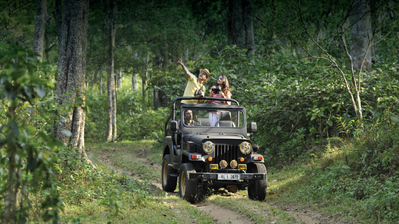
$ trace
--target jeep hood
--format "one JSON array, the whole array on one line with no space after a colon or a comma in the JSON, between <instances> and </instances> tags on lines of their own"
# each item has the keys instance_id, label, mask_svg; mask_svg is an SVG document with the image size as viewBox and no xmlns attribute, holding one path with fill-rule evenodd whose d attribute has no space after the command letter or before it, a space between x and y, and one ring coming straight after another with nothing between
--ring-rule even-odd
<instances>
[{"instance_id":1,"label":"jeep hood","mask_svg":"<svg viewBox=\"0 0 399 224\"><path fill-rule=\"evenodd\" d=\"M223 141L225 140L226 142L231 141L240 141L249 140L241 135L225 135L213 134L215 135L209 134L186 134L183 138L185 142L190 141L191 141L197 144L201 144L203 141L204 140L210 140L210 141L214 140Z\"/></svg>"}]
</instances>

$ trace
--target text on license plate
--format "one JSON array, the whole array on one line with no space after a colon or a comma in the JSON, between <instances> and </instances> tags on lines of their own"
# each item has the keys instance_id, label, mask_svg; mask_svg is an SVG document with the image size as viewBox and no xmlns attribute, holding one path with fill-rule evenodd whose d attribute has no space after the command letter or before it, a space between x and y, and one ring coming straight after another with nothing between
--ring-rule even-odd
<instances>
[{"instance_id":1,"label":"text on license plate","mask_svg":"<svg viewBox=\"0 0 399 224\"><path fill-rule=\"evenodd\" d=\"M240 180L240 174L218 174L218 180Z\"/></svg>"}]
</instances>

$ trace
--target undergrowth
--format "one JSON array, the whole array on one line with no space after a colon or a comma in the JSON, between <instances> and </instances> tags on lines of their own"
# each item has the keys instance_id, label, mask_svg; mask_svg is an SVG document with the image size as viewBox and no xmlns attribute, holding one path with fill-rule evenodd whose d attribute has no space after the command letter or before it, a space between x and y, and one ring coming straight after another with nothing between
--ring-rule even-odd
<instances>
[{"instance_id":1,"label":"undergrowth","mask_svg":"<svg viewBox=\"0 0 399 224\"><path fill-rule=\"evenodd\" d=\"M85 161L80 159L80 154L71 152L68 150L63 150L58 153L60 161L57 165L58 177L58 187L63 201L65 205L65 216L62 220L71 220L75 223L82 221L87 216L93 215L84 210L79 212L72 212L74 206L86 208L89 204L93 204L97 207L92 213L103 213L106 219L115 221L122 220L127 215L129 210L146 207L151 202L155 202L159 199L154 198L151 192L152 185L147 182L142 182L119 174L114 171L100 167L94 168Z\"/></svg>"},{"instance_id":2,"label":"undergrowth","mask_svg":"<svg viewBox=\"0 0 399 224\"><path fill-rule=\"evenodd\" d=\"M330 214L340 214L341 221L348 222L359 221L369 223L395 223L399 222L399 139L399 124L394 122L390 114L386 114L372 123L357 131L351 139L330 141L334 144L327 145L318 156L313 156L306 160L302 160L290 166L284 167L278 175L284 176L279 181L278 187L271 187L278 194L283 194L281 198L291 195L289 199L278 199L282 200L295 201L313 206Z\"/></svg>"}]
</instances>

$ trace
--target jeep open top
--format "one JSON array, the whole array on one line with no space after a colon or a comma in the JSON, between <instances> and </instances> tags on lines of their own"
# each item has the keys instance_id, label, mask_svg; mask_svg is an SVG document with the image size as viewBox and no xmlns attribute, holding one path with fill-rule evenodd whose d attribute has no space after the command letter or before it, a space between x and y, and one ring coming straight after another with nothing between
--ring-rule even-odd
<instances>
[{"instance_id":1,"label":"jeep open top","mask_svg":"<svg viewBox=\"0 0 399 224\"><path fill-rule=\"evenodd\" d=\"M267 180L267 174L262 155L255 153L259 148L248 139L249 133L257 132L256 122L251 122L247 128L245 108L239 105L235 99L225 99L209 97L177 97L172 104L172 116L165 122L165 134L163 142L162 186L164 191L173 192L176 188L178 176L180 196L188 201L193 203L200 200L206 189L215 189L224 188L234 193L239 188L243 189L248 186L248 195L250 199L259 200L264 200L266 196ZM212 127L209 120L209 113L217 113L221 119ZM180 104L181 100L189 99L204 100L203 104ZM184 112L189 110L193 115L194 122L190 125L185 121ZM211 100L228 101L234 105L218 104L208 104Z\"/></svg>"}]
</instances>

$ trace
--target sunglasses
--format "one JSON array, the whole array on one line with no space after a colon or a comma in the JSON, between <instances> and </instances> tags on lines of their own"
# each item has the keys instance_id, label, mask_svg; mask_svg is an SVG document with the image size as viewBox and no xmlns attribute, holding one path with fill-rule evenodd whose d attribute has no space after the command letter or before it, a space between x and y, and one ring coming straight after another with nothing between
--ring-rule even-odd
<instances>
[{"instance_id":1,"label":"sunglasses","mask_svg":"<svg viewBox=\"0 0 399 224\"><path fill-rule=\"evenodd\" d=\"M223 80L223 78L221 77L219 77L218 80Z\"/></svg>"}]
</instances>

